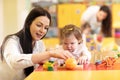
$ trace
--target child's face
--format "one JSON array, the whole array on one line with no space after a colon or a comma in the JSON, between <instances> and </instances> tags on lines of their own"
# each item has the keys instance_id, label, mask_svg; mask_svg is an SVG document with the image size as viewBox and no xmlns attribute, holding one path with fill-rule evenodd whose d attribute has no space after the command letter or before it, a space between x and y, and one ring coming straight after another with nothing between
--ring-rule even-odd
<instances>
[{"instance_id":1,"label":"child's face","mask_svg":"<svg viewBox=\"0 0 120 80\"><path fill-rule=\"evenodd\" d=\"M63 44L63 49L66 50L68 50L70 52L74 52L76 48L77 48L79 43L75 36L73 34L68 37L63 39L62 43L63 42L62 46Z\"/></svg>"},{"instance_id":2,"label":"child's face","mask_svg":"<svg viewBox=\"0 0 120 80\"><path fill-rule=\"evenodd\" d=\"M88 27L82 32L86 35L89 35L91 31L91 29L92 28Z\"/></svg>"}]
</instances>

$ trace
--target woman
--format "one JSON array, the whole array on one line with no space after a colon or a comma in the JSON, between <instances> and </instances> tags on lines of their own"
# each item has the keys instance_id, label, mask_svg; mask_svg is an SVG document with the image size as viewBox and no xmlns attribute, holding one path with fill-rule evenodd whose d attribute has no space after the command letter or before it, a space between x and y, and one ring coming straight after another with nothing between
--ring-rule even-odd
<instances>
[{"instance_id":1,"label":"woman","mask_svg":"<svg viewBox=\"0 0 120 80\"><path fill-rule=\"evenodd\" d=\"M69 52L61 50L55 51L57 50L47 51L45 53L45 47L41 39L43 39L46 34L51 23L51 17L49 13L45 10L42 8L35 8L31 10L31 11L28 15L25 21L23 29L16 33L8 36L5 38L1 47L1 54L2 62L0 64L0 79L5 80L22 80L32 72L34 68L35 64L38 64L51 57L61 58L65 60L68 58L72 57L73 56L69 54Z\"/></svg>"},{"instance_id":2,"label":"woman","mask_svg":"<svg viewBox=\"0 0 120 80\"><path fill-rule=\"evenodd\" d=\"M104 5L100 6L91 6L87 8L87 9L83 14L81 18L81 23L83 24L87 22L91 25L92 32L95 34L99 34L99 33L106 37L110 37L112 35L111 31L112 27L111 28L112 24L111 11L108 6Z\"/></svg>"}]
</instances>

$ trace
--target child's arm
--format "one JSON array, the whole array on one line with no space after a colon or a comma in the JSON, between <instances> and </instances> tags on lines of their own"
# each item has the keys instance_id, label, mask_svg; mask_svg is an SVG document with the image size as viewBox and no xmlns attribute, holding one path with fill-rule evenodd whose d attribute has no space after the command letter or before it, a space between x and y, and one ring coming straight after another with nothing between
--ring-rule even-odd
<instances>
[{"instance_id":1,"label":"child's arm","mask_svg":"<svg viewBox=\"0 0 120 80\"><path fill-rule=\"evenodd\" d=\"M85 64L90 62L91 58L91 54L88 50L86 46L83 44L82 45L82 54L81 52L80 56L78 60L80 64Z\"/></svg>"},{"instance_id":2,"label":"child's arm","mask_svg":"<svg viewBox=\"0 0 120 80\"><path fill-rule=\"evenodd\" d=\"M91 60L91 53L88 49L84 43L83 46L82 56L87 56L88 60Z\"/></svg>"},{"instance_id":3,"label":"child's arm","mask_svg":"<svg viewBox=\"0 0 120 80\"><path fill-rule=\"evenodd\" d=\"M78 59L78 63L81 64L85 64L89 63L89 61L87 55L83 54L82 53Z\"/></svg>"}]
</instances>

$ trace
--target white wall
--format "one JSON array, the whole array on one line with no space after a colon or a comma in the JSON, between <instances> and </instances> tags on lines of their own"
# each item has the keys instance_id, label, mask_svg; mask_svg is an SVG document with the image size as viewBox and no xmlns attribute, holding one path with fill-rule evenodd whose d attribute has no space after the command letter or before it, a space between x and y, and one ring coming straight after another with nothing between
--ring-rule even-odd
<instances>
[{"instance_id":1,"label":"white wall","mask_svg":"<svg viewBox=\"0 0 120 80\"><path fill-rule=\"evenodd\" d=\"M22 27L23 29L24 22L26 18L27 14L28 16L29 11L29 7L27 6L30 6L30 3L27 3L27 0L17 0L17 16L18 16L17 20L18 22L17 23L19 31Z\"/></svg>"},{"instance_id":2,"label":"white wall","mask_svg":"<svg viewBox=\"0 0 120 80\"><path fill-rule=\"evenodd\" d=\"M3 0L0 0L0 46L3 40Z\"/></svg>"}]
</instances>

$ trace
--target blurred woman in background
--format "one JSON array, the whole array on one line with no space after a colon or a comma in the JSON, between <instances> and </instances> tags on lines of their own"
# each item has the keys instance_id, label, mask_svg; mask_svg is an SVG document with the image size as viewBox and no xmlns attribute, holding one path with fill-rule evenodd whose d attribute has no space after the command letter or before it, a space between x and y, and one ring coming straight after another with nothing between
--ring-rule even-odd
<instances>
[{"instance_id":1,"label":"blurred woman in background","mask_svg":"<svg viewBox=\"0 0 120 80\"><path fill-rule=\"evenodd\" d=\"M87 8L87 9L83 14L81 18L81 23L83 24L87 22L91 25L92 33L95 34L100 34L105 37L111 37L112 35L112 26L111 28L112 24L112 18L111 11L109 7L105 5L101 5L103 6L91 6Z\"/></svg>"}]
</instances>

